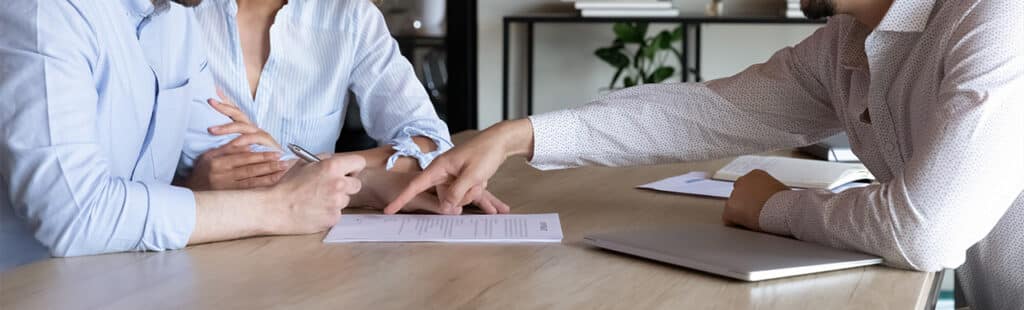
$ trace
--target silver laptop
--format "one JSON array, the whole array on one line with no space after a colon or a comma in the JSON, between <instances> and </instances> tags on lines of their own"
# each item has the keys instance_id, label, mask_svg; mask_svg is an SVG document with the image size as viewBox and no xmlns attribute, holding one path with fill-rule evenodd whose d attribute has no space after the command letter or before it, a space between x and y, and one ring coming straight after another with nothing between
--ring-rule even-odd
<instances>
[{"instance_id":1,"label":"silver laptop","mask_svg":"<svg viewBox=\"0 0 1024 310\"><path fill-rule=\"evenodd\" d=\"M619 232L589 235L584 238L585 243L598 247L745 281L757 281L872 265L882 263L881 258L854 252L846 251L772 235L718 225L698 224L685 227L668 229Z\"/></svg>"}]
</instances>

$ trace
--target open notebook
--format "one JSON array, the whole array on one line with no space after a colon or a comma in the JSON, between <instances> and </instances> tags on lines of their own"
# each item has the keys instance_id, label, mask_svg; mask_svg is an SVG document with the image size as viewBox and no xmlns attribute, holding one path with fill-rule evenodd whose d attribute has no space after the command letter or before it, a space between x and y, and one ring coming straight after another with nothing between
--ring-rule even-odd
<instances>
[{"instance_id":1,"label":"open notebook","mask_svg":"<svg viewBox=\"0 0 1024 310\"><path fill-rule=\"evenodd\" d=\"M781 157L754 156L740 156L714 174L713 179L733 181L755 169L762 169L789 187L816 189L833 189L848 183L864 180L872 180L876 179L862 163L842 163Z\"/></svg>"}]
</instances>

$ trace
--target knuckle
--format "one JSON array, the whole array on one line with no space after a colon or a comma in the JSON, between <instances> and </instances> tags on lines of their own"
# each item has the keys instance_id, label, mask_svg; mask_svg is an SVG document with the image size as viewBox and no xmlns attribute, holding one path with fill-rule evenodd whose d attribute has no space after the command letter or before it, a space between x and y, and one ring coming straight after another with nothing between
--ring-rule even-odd
<instances>
[{"instance_id":1,"label":"knuckle","mask_svg":"<svg viewBox=\"0 0 1024 310\"><path fill-rule=\"evenodd\" d=\"M350 183L351 189L353 192L357 192L361 190L362 186L362 182L358 179L354 178L348 178L350 179Z\"/></svg>"},{"instance_id":2,"label":"knuckle","mask_svg":"<svg viewBox=\"0 0 1024 310\"><path fill-rule=\"evenodd\" d=\"M341 163L337 160L328 160L326 161L322 161L323 166L325 170L332 173L338 170L340 170Z\"/></svg>"},{"instance_id":3,"label":"knuckle","mask_svg":"<svg viewBox=\"0 0 1024 310\"><path fill-rule=\"evenodd\" d=\"M321 225L320 231L325 230L330 228L335 225L339 222L341 217L341 213L339 212L331 212L331 213L324 217L324 221Z\"/></svg>"},{"instance_id":4,"label":"knuckle","mask_svg":"<svg viewBox=\"0 0 1024 310\"><path fill-rule=\"evenodd\" d=\"M335 201L335 208L331 210L338 210L348 205L350 201L350 197L347 195L338 195L338 196Z\"/></svg>"}]
</instances>

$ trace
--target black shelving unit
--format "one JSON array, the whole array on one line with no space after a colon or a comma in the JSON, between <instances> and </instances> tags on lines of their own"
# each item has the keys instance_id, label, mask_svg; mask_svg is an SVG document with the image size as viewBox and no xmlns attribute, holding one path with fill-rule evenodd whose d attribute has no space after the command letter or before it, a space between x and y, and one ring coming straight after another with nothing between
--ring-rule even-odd
<instances>
[{"instance_id":1,"label":"black shelving unit","mask_svg":"<svg viewBox=\"0 0 1024 310\"><path fill-rule=\"evenodd\" d=\"M446 15L448 34L442 37L436 37L412 35L403 35L395 36L402 54L418 69L416 51L420 49L438 49L445 51L448 80L443 96L432 96L432 102L440 117L447 122L450 132L454 133L477 128L477 60L476 44L477 40L476 0L448 0ZM341 152L365 149L377 145L366 134L359 119L357 106L351 105L346 113L346 121L335 150Z\"/></svg>"},{"instance_id":2,"label":"black shelving unit","mask_svg":"<svg viewBox=\"0 0 1024 310\"><path fill-rule=\"evenodd\" d=\"M508 77L509 71L510 33L512 24L524 24L526 29L525 59L526 63L526 115L533 115L533 73L534 51L534 25L539 23L553 24L602 23L635 22L642 22L681 25L686 34L681 44L680 64L683 64L681 78L682 82L689 82L692 75L694 81L704 81L701 72L701 25L706 24L825 24L825 20L796 19L774 16L689 16L667 17L626 17L600 18L582 17L578 14L570 14L553 13L506 16L503 20L503 103L502 107L503 119L509 119L509 82ZM692 45L694 56L692 62L689 55Z\"/></svg>"},{"instance_id":3,"label":"black shelving unit","mask_svg":"<svg viewBox=\"0 0 1024 310\"><path fill-rule=\"evenodd\" d=\"M477 72L477 38L478 34L477 13L477 0L447 0L447 12L448 34L446 38L448 64L448 103L445 109L449 128L452 133L477 128L478 115Z\"/></svg>"}]
</instances>

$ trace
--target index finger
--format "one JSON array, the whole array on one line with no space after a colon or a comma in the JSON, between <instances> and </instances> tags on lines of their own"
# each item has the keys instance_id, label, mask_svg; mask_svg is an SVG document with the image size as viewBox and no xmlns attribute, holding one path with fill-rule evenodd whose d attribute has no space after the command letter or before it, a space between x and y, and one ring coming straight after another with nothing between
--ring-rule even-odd
<instances>
[{"instance_id":1,"label":"index finger","mask_svg":"<svg viewBox=\"0 0 1024 310\"><path fill-rule=\"evenodd\" d=\"M384 214L394 214L401 210L408 203L421 193L442 183L448 178L447 173L443 170L432 167L427 167L429 168L413 179L399 195L391 202L387 206L384 210Z\"/></svg>"}]
</instances>

